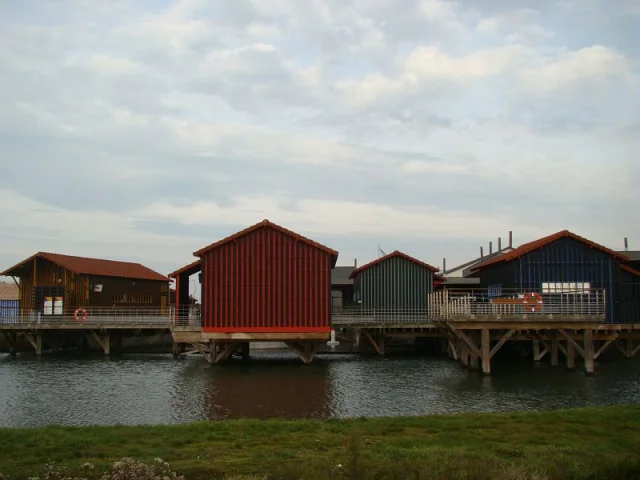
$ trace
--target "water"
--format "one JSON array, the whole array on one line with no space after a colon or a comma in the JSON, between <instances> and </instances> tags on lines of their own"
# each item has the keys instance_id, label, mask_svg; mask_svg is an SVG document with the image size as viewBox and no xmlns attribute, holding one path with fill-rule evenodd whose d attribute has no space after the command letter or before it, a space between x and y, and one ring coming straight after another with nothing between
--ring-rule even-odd
<instances>
[{"instance_id":1,"label":"water","mask_svg":"<svg viewBox=\"0 0 640 480\"><path fill-rule=\"evenodd\" d=\"M261 353L258 360L221 367L208 365L202 358L175 359L170 355L129 355L118 358L46 356L39 358L20 355L16 360L0 354L0 426L21 427L51 424L78 425L101 424L162 424L244 417L324 418L336 417L412 415L472 411L534 410L555 408L640 402L640 358L597 364L595 377L586 377L582 371L568 372L564 368L524 361L515 363L494 363L492 377L485 377L465 370L453 361L445 358L407 357L363 357L348 355L320 355L313 364L305 366L289 353Z\"/></svg>"}]
</instances>

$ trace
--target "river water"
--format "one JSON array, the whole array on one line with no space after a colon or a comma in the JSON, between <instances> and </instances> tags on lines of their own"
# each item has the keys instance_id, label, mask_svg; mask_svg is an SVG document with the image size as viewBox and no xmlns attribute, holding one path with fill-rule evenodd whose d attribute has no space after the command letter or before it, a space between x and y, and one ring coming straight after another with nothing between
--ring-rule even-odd
<instances>
[{"instance_id":1,"label":"river water","mask_svg":"<svg viewBox=\"0 0 640 480\"><path fill-rule=\"evenodd\" d=\"M240 361L224 366L210 366L201 358L175 359L170 355L129 355L111 358L100 356L19 356L15 358L0 354L0 426L19 427L59 424L69 425L162 424L244 417L324 418L336 417L413 415L473 411L537 410L555 408L640 402L640 358L596 364L596 376L588 377L580 370L569 372L562 366L554 368L545 363L534 364L529 360L494 363L491 378L469 371L447 358L393 356L384 358L349 355L319 355L312 365L304 365L289 353L264 352L252 357L246 364Z\"/></svg>"}]
</instances>

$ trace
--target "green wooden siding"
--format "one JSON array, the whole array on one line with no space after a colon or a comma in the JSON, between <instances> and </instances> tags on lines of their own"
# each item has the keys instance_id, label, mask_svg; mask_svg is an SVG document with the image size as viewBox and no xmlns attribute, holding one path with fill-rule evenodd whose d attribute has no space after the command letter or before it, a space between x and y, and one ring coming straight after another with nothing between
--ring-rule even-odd
<instances>
[{"instance_id":1,"label":"green wooden siding","mask_svg":"<svg viewBox=\"0 0 640 480\"><path fill-rule=\"evenodd\" d=\"M383 308L419 308L427 306L427 294L433 291L433 272L427 268L401 257L392 257L360 272L354 280L354 301L362 301L363 306Z\"/></svg>"}]
</instances>

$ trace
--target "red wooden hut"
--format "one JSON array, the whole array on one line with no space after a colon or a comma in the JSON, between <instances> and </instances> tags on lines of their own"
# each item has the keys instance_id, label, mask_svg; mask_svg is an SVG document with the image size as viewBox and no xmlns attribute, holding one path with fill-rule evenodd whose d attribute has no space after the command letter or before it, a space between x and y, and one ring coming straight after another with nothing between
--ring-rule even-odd
<instances>
[{"instance_id":1,"label":"red wooden hut","mask_svg":"<svg viewBox=\"0 0 640 480\"><path fill-rule=\"evenodd\" d=\"M265 219L259 223L201 249L193 253L201 260L171 274L175 277L201 270L202 339L215 341L218 345L212 355L213 361L225 358L235 351L238 342L261 341L285 341L298 352L304 362L311 361L317 342L328 339L331 329L331 272L337 261L338 252ZM180 294L182 285L176 287ZM176 301L182 301L179 293Z\"/></svg>"}]
</instances>

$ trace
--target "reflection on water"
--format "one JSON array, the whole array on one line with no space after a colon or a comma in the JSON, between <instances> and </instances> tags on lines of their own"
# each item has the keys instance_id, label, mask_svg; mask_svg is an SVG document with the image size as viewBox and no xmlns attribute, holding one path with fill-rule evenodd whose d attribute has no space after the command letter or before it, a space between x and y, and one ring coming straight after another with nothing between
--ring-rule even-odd
<instances>
[{"instance_id":1,"label":"reflection on water","mask_svg":"<svg viewBox=\"0 0 640 480\"><path fill-rule=\"evenodd\" d=\"M334 417L409 415L471 411L525 410L621 403L640 403L640 359L626 360L597 364L595 377L587 377L580 371L568 372L562 367L526 362L494 364L492 378L464 370L450 359L417 357L361 357L349 355L322 355L311 365L302 365L292 353L263 353L246 363L239 362L223 367L209 365L200 358L178 359L163 355L129 355L121 358L85 357L21 357L14 359L0 355L0 426L33 426L53 423L71 425L101 424L180 423L199 420L247 417L319 418Z\"/></svg>"}]
</instances>

